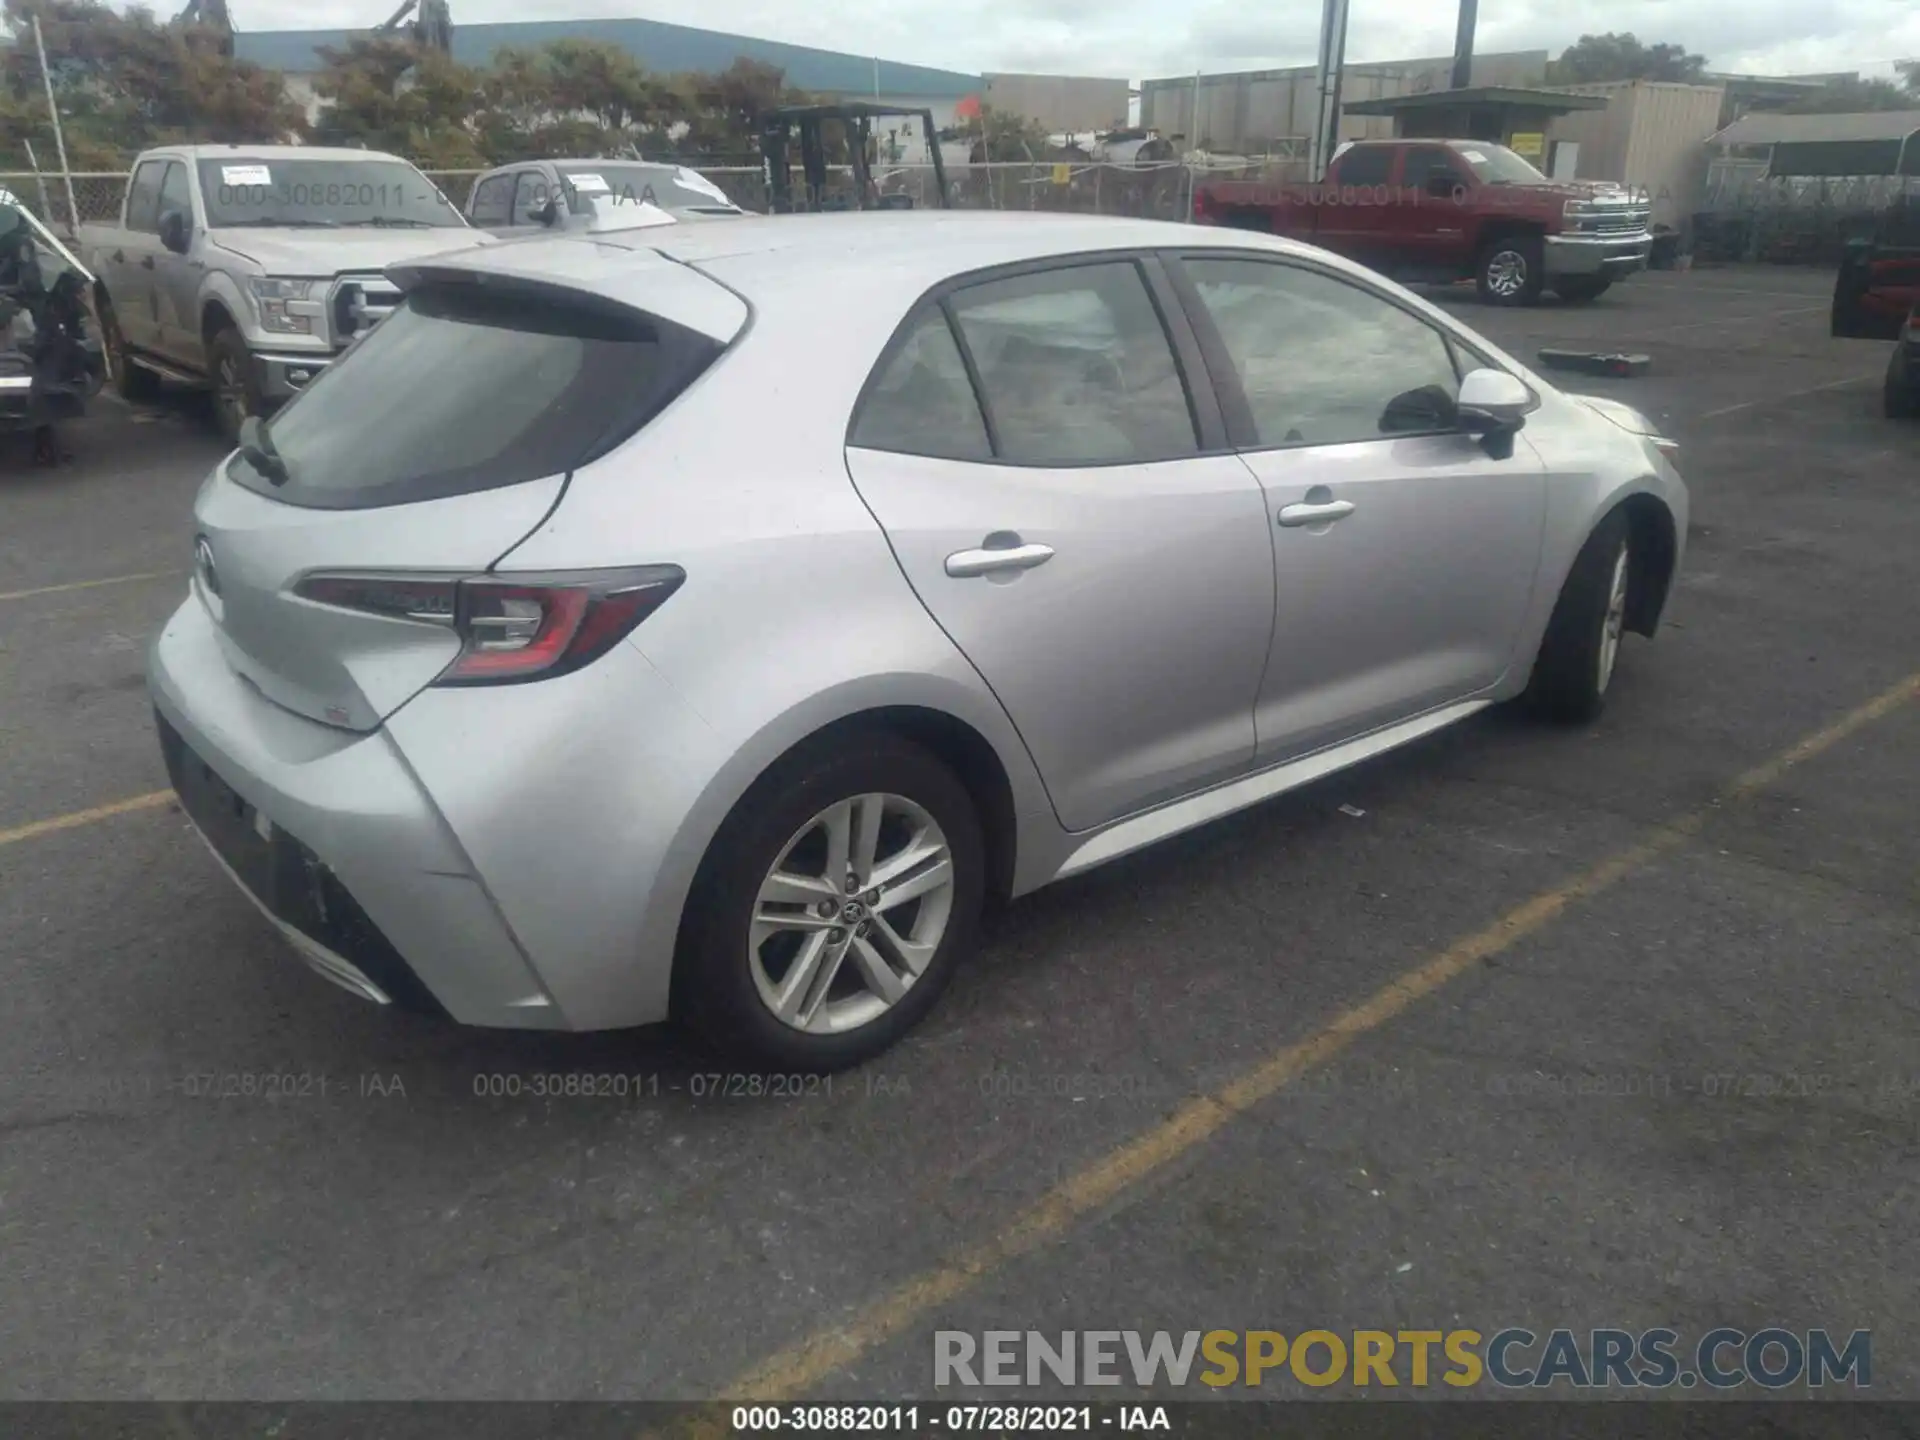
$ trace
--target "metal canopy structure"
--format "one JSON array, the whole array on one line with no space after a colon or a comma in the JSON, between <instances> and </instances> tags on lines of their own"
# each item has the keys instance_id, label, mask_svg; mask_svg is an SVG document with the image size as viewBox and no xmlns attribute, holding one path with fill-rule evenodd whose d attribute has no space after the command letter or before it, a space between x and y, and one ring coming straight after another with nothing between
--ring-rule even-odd
<instances>
[{"instance_id":1,"label":"metal canopy structure","mask_svg":"<svg viewBox=\"0 0 1920 1440\"><path fill-rule=\"evenodd\" d=\"M1749 114L1716 134L1709 143L1723 148L1769 147L1768 172L1769 178L1870 177L1920 176L1920 110L1811 115Z\"/></svg>"}]
</instances>

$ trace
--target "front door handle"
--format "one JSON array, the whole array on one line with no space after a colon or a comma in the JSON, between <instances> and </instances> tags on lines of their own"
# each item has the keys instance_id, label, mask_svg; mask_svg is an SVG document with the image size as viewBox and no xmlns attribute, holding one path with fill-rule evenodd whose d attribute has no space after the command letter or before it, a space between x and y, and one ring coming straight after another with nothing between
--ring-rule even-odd
<instances>
[{"instance_id":1,"label":"front door handle","mask_svg":"<svg viewBox=\"0 0 1920 1440\"><path fill-rule=\"evenodd\" d=\"M142 267L151 270L155 268L155 263L154 259L151 255L143 256L141 263Z\"/></svg>"},{"instance_id":2,"label":"front door handle","mask_svg":"<svg viewBox=\"0 0 1920 1440\"><path fill-rule=\"evenodd\" d=\"M1339 520L1355 512L1354 503L1346 501L1330 501L1322 503L1299 503L1283 507L1278 513L1278 524L1283 527L1293 528Z\"/></svg>"},{"instance_id":3,"label":"front door handle","mask_svg":"<svg viewBox=\"0 0 1920 1440\"><path fill-rule=\"evenodd\" d=\"M116 250L110 257L113 263L125 263L125 255L123 250Z\"/></svg>"},{"instance_id":4,"label":"front door handle","mask_svg":"<svg viewBox=\"0 0 1920 1440\"><path fill-rule=\"evenodd\" d=\"M1002 548L982 548L959 551L949 555L945 562L945 572L952 578L969 578L1003 572L1028 570L1046 562L1055 553L1052 547L1036 543Z\"/></svg>"}]
</instances>

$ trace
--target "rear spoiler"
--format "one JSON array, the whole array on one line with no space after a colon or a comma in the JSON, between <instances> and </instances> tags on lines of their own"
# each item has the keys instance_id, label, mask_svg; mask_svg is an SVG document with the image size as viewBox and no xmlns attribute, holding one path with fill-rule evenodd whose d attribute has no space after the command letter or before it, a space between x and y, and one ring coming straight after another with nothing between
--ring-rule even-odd
<instances>
[{"instance_id":1,"label":"rear spoiler","mask_svg":"<svg viewBox=\"0 0 1920 1440\"><path fill-rule=\"evenodd\" d=\"M744 299L715 279L660 251L644 247L645 227L624 245L620 234L578 237L540 236L395 263L383 272L403 293L423 284L472 285L502 293L540 297L615 312L659 318L728 346L745 327L751 313Z\"/></svg>"}]
</instances>

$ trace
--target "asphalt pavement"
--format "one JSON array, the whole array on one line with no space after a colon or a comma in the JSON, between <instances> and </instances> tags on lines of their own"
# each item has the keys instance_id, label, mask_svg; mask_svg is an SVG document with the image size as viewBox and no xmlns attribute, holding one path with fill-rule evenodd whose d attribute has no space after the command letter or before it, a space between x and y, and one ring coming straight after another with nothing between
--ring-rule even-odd
<instances>
[{"instance_id":1,"label":"asphalt pavement","mask_svg":"<svg viewBox=\"0 0 1920 1440\"><path fill-rule=\"evenodd\" d=\"M1650 376L1565 384L1630 400L1676 436L1696 507L1686 567L1658 640L1629 639L1607 715L1588 729L1548 730L1501 712L1014 904L925 1028L872 1068L772 1096L669 1032L552 1038L466 1032L369 1008L297 965L168 804L142 677L144 644L184 593L190 499L218 451L189 401L135 411L112 402L70 433L71 465L0 467L0 1399L932 1397L936 1330L1677 1329L1871 1330L1874 1394L1920 1400L1913 1253L1920 1208L1920 609L1920 429L1879 417L1883 348L1826 339L1827 274L1762 267L1640 276L1591 306L1459 312L1523 358L1547 344L1646 352ZM1269 1394L1352 1394L1273 1377Z\"/></svg>"}]
</instances>

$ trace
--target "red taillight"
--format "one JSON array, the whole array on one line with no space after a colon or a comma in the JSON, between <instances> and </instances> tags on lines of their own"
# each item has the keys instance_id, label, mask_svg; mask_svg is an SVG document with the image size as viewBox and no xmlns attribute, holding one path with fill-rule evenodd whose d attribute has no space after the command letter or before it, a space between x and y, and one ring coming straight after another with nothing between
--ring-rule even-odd
<instances>
[{"instance_id":1,"label":"red taillight","mask_svg":"<svg viewBox=\"0 0 1920 1440\"><path fill-rule=\"evenodd\" d=\"M386 575L319 574L306 576L294 592L317 603L452 629L462 640L461 653L434 683L438 685L480 685L519 682L571 673L601 657L671 595L686 578L678 566L647 566L633 569L532 575L430 578Z\"/></svg>"}]
</instances>

